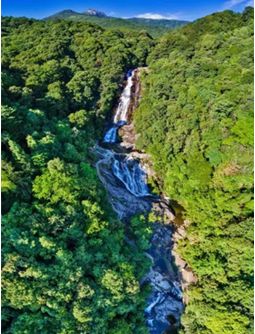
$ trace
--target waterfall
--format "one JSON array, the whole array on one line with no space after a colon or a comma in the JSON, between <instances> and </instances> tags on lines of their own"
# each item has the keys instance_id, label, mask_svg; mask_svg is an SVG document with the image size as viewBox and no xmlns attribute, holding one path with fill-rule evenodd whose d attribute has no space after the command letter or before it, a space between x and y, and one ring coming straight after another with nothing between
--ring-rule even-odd
<instances>
[{"instance_id":1,"label":"waterfall","mask_svg":"<svg viewBox=\"0 0 255 334\"><path fill-rule=\"evenodd\" d=\"M125 158L123 161L116 159L113 162L112 169L114 174L119 180L123 182L126 187L131 193L137 197L151 196L146 181L146 175L139 162L133 159L129 159Z\"/></svg>"},{"instance_id":2,"label":"waterfall","mask_svg":"<svg viewBox=\"0 0 255 334\"><path fill-rule=\"evenodd\" d=\"M120 97L119 103L116 112L114 116L113 123L111 127L106 133L103 140L106 143L116 143L117 139L118 129L124 125L127 124L128 118L128 113L131 99L132 95L133 80L135 75L135 70L133 71L129 70L127 74L127 83Z\"/></svg>"},{"instance_id":3,"label":"waterfall","mask_svg":"<svg viewBox=\"0 0 255 334\"><path fill-rule=\"evenodd\" d=\"M133 158L132 154L123 152L123 148L118 144L118 132L119 128L127 124L132 97L133 94L137 94L137 90L133 88L137 81L137 70L127 72L127 82L119 101L111 126L104 135L103 142L108 144L106 149L104 146L96 146L94 150L98 158L96 165L97 172L100 179L107 191L111 204L119 219L127 221L134 215L149 212L159 199L152 195L147 184L147 176L143 167L138 159ZM172 228L170 224L166 225L160 221L153 223L153 235L150 243L150 247L144 254L152 260L151 268L142 281L147 282L151 285L152 289L147 301L147 306L144 311L147 324L150 334L162 334L166 332L175 333L179 325L181 316L183 309L182 292L178 275L175 271L175 267L171 255L171 250L173 245L172 238Z\"/></svg>"},{"instance_id":4,"label":"waterfall","mask_svg":"<svg viewBox=\"0 0 255 334\"><path fill-rule=\"evenodd\" d=\"M131 94L133 83L133 79L135 74L135 70L131 72L131 76L130 74L128 74L128 78L126 87L125 87L123 92L121 95L120 99L114 118L113 122L116 124L120 121L122 121L127 122L128 112L129 107L131 98Z\"/></svg>"},{"instance_id":5,"label":"waterfall","mask_svg":"<svg viewBox=\"0 0 255 334\"><path fill-rule=\"evenodd\" d=\"M125 121L120 121L115 124L113 124L111 127L106 133L103 140L104 143L112 143L112 144L117 142L118 136L118 129L128 123Z\"/></svg>"},{"instance_id":6,"label":"waterfall","mask_svg":"<svg viewBox=\"0 0 255 334\"><path fill-rule=\"evenodd\" d=\"M106 132L106 133L104 137L104 140L102 140L106 143L116 143L117 139L117 134L119 127L114 125Z\"/></svg>"}]
</instances>

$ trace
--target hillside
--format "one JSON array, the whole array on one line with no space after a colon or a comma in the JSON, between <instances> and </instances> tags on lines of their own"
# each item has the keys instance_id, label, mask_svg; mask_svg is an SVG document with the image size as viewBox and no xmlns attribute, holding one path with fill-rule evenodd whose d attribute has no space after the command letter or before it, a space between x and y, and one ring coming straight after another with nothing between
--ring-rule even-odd
<instances>
[{"instance_id":1,"label":"hillside","mask_svg":"<svg viewBox=\"0 0 255 334\"><path fill-rule=\"evenodd\" d=\"M147 207L153 198L158 201L157 193L161 193L180 209L189 223L178 243L178 252L192 270L197 280L185 293L187 302L179 334L253 334L253 48L253 9L249 7L242 13L227 11L213 14L171 31L173 22L105 17L103 13L93 11L82 13L66 10L44 20L7 17L2 18L2 307L2 333L7 334L41 333L50 334L145 334L149 332L145 319L145 311L151 290L143 280L151 265L152 256L148 253L155 215L151 213L132 217L129 224L123 224L113 210L108 195L97 174L97 162L91 148L103 137L106 124L111 116L131 70L139 67L139 80L124 97L132 101L134 93L141 92L141 100L132 120L136 133L135 154L150 159L150 200L139 195L136 206L143 200ZM154 239L155 265L169 273L175 271L168 267L171 259L171 224L163 225L162 233ZM132 175L139 176L148 191L143 169L137 167L139 163L126 159L116 151L115 169L102 162L105 180L112 173L131 165ZM133 211L132 201L128 202L115 191L121 205ZM163 276L161 289L171 296L170 286ZM126 184L118 177L109 187ZM176 319L164 308L168 320L173 323ZM168 202L164 203L168 216L172 216ZM160 298L156 288L155 299L162 302L168 298ZM154 299L148 311L154 312ZM111 156L107 152L106 161L112 161ZM159 281L155 275L156 287Z\"/></svg>"},{"instance_id":2,"label":"hillside","mask_svg":"<svg viewBox=\"0 0 255 334\"><path fill-rule=\"evenodd\" d=\"M96 11L92 12L86 11L88 12L81 13L75 12L71 10L65 10L45 18L45 20L53 20L64 19L74 21L84 22L88 22L96 24L104 28L117 29L125 31L128 30L136 31L140 30L144 30L151 34L151 35L155 37L161 35L169 30L177 28L187 24L187 21L177 20L158 20L138 18L130 18L126 19L106 16L105 14Z\"/></svg>"},{"instance_id":3,"label":"hillside","mask_svg":"<svg viewBox=\"0 0 255 334\"><path fill-rule=\"evenodd\" d=\"M187 291L189 301L183 319L184 333L215 334L246 334L253 333L253 156L253 8L247 8L241 15L228 11L211 15L186 26L179 30L165 35L151 53L148 60L149 69L148 74L144 74L143 84L144 88L141 104L135 114L135 124L139 137L137 146L151 155L159 180L160 190L183 207L183 215L191 222L186 232L186 236L179 244L179 252L192 269L198 279L198 283Z\"/></svg>"},{"instance_id":4,"label":"hillside","mask_svg":"<svg viewBox=\"0 0 255 334\"><path fill-rule=\"evenodd\" d=\"M124 226L116 217L106 199L106 193L97 176L90 148L102 134L104 120L115 104L125 72L130 68L144 65L152 43L147 34L110 32L88 23L38 21L25 19L3 18L2 97L2 255L2 332L7 334L42 333L48 334L61 333L75 334L80 333L111 334L118 333L146 333L144 314L146 290L139 287L139 281L148 269L149 260L145 257L142 245L132 250L125 241ZM140 228L135 230L137 237L142 236L143 244L147 241L144 235L147 221L136 220Z\"/></svg>"}]
</instances>

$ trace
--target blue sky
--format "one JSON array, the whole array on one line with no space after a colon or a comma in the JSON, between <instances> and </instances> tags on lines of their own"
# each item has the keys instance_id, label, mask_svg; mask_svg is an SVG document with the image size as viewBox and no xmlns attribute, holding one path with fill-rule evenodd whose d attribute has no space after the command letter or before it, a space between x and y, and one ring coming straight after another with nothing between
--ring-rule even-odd
<instances>
[{"instance_id":1,"label":"blue sky","mask_svg":"<svg viewBox=\"0 0 255 334\"><path fill-rule=\"evenodd\" d=\"M152 1L146 0L87 0L89 1L75 0L70 1L64 0L2 0L2 15L22 16L38 18L42 18L61 10L66 9L71 9L77 11L84 11L89 8L94 8L105 12L107 15L121 17L142 17L178 19L192 20L204 16L213 12L221 11L225 9L231 9L235 11L241 11L248 5L253 5L253 1L249 0L175 0L171 1L167 0L156 0Z\"/></svg>"}]
</instances>

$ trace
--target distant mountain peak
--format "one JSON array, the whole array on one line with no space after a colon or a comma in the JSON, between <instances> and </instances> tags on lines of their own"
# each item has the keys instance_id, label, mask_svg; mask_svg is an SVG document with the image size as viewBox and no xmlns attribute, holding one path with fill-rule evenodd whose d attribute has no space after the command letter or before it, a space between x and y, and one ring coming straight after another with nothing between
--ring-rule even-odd
<instances>
[{"instance_id":1,"label":"distant mountain peak","mask_svg":"<svg viewBox=\"0 0 255 334\"><path fill-rule=\"evenodd\" d=\"M71 16L79 15L79 13L74 11L70 9L65 9L67 10L63 10L56 13L50 16L45 18L46 20L51 19L57 19L55 18L63 19L67 18Z\"/></svg>"},{"instance_id":2,"label":"distant mountain peak","mask_svg":"<svg viewBox=\"0 0 255 334\"><path fill-rule=\"evenodd\" d=\"M84 12L84 14L92 16L102 17L106 17L107 15L103 12L99 11L95 9L88 9L88 10Z\"/></svg>"},{"instance_id":3,"label":"distant mountain peak","mask_svg":"<svg viewBox=\"0 0 255 334\"><path fill-rule=\"evenodd\" d=\"M58 14L76 14L78 13L70 9L65 9L67 10L63 10L57 13Z\"/></svg>"},{"instance_id":4,"label":"distant mountain peak","mask_svg":"<svg viewBox=\"0 0 255 334\"><path fill-rule=\"evenodd\" d=\"M135 31L139 31L143 30L148 32L152 36L157 36L161 35L169 30L182 26L188 23L187 21L173 20L160 19L144 18L121 18L108 16L103 12L96 9L91 8L87 10L82 12L76 12L72 10L68 9L54 14L48 17L44 18L44 20L70 20L78 22L87 22L96 24L106 29L108 28L113 29L121 30L125 30L129 29Z\"/></svg>"}]
</instances>

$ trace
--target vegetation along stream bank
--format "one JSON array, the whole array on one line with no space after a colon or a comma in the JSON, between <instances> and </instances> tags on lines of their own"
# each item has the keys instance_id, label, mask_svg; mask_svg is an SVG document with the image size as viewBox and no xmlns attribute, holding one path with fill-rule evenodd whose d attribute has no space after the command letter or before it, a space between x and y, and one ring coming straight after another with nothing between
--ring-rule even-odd
<instances>
[{"instance_id":1,"label":"vegetation along stream bank","mask_svg":"<svg viewBox=\"0 0 255 334\"><path fill-rule=\"evenodd\" d=\"M2 17L2 291L2 331L6 334L42 333L47 334L174 334L251 334L253 330L253 75L253 8L248 7L241 13L225 11L206 16L191 23L185 22L170 30L140 24L128 23L118 29L118 21L105 19L105 27L96 24L100 19L88 21L83 16L42 20Z\"/></svg>"}]
</instances>

